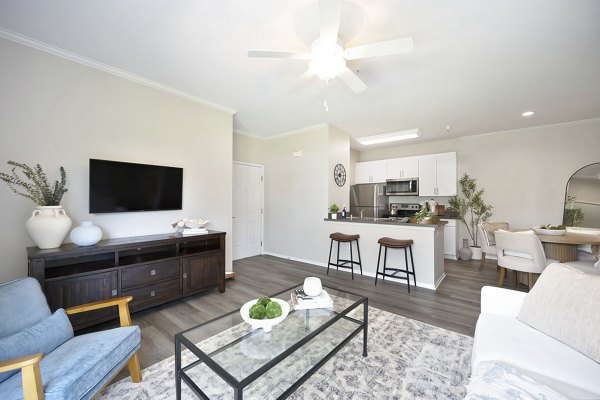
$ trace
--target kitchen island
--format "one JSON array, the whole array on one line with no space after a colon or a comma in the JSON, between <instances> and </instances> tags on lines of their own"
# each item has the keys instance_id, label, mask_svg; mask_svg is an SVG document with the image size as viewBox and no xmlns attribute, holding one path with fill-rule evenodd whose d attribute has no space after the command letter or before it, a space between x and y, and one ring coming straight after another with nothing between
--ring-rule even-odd
<instances>
[{"instance_id":1,"label":"kitchen island","mask_svg":"<svg viewBox=\"0 0 600 400\"><path fill-rule=\"evenodd\" d=\"M396 239L413 239L412 248L417 286L429 289L435 290L445 276L444 269L444 226L447 222L441 222L437 224L424 224L402 223L390 218L350 218L346 219L325 219L324 223L330 233L337 232L348 234L360 234L359 244L363 271L364 275L375 277L379 248L378 240L382 237L388 237ZM393 268L398 265L404 265L404 250L388 250L387 266ZM345 243L340 243L340 258L349 258L349 245ZM407 284L404 280L386 277L386 279ZM335 242L332 254L332 260L335 256L336 247ZM383 264L383 255L381 261Z\"/></svg>"}]
</instances>

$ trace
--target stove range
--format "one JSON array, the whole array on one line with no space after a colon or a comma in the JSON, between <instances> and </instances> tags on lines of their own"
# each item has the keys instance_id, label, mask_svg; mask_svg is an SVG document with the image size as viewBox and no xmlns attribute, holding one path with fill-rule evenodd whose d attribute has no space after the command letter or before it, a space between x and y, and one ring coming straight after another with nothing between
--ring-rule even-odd
<instances>
[{"instance_id":1,"label":"stove range","mask_svg":"<svg viewBox=\"0 0 600 400\"><path fill-rule=\"evenodd\" d=\"M390 217L409 217L413 215L419 211L421 207L419 203L390 203Z\"/></svg>"}]
</instances>

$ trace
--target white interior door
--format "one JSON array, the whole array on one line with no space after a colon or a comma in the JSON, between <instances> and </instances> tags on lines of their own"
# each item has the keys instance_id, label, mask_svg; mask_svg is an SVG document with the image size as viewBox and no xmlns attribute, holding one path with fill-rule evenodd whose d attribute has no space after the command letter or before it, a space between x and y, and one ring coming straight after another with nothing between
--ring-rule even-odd
<instances>
[{"instance_id":1,"label":"white interior door","mask_svg":"<svg viewBox=\"0 0 600 400\"><path fill-rule=\"evenodd\" d=\"M233 165L233 232L232 236L233 248L233 260L259 255L262 253L262 236L263 224L262 220L263 192L263 166L235 163Z\"/></svg>"}]
</instances>

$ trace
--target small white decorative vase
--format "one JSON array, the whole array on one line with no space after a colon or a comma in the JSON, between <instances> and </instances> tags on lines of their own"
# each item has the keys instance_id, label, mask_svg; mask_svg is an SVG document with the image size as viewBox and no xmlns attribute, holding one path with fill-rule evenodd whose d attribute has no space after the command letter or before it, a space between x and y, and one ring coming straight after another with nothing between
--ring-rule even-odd
<instances>
[{"instance_id":1,"label":"small white decorative vase","mask_svg":"<svg viewBox=\"0 0 600 400\"><path fill-rule=\"evenodd\" d=\"M319 295L322 291L322 286L321 281L319 278L315 277L308 277L304 280L303 289L306 295L315 297Z\"/></svg>"},{"instance_id":2,"label":"small white decorative vase","mask_svg":"<svg viewBox=\"0 0 600 400\"><path fill-rule=\"evenodd\" d=\"M36 245L41 249L48 249L60 247L72 224L71 220L66 214L62 206L38 206L33 212L31 217L25 222L26 231Z\"/></svg>"},{"instance_id":3,"label":"small white decorative vase","mask_svg":"<svg viewBox=\"0 0 600 400\"><path fill-rule=\"evenodd\" d=\"M84 221L78 226L73 229L70 234L70 240L75 244L82 246L88 246L93 245L97 243L101 240L102 236L102 232L100 228L94 225L93 225L91 221Z\"/></svg>"}]
</instances>

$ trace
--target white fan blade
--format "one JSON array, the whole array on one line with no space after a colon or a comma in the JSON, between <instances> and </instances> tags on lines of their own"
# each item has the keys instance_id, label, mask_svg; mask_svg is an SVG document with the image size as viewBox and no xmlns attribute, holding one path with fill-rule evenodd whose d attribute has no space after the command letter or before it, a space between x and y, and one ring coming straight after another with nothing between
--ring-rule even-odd
<instances>
[{"instance_id":1,"label":"white fan blade","mask_svg":"<svg viewBox=\"0 0 600 400\"><path fill-rule=\"evenodd\" d=\"M270 58L297 59L306 60L311 59L311 54L309 53L292 52L280 51L256 50L248 50L247 57Z\"/></svg>"},{"instance_id":2,"label":"white fan blade","mask_svg":"<svg viewBox=\"0 0 600 400\"><path fill-rule=\"evenodd\" d=\"M356 93L360 93L367 89L366 84L353 72L349 68L345 67L342 71L338 76L340 79Z\"/></svg>"},{"instance_id":3,"label":"white fan blade","mask_svg":"<svg viewBox=\"0 0 600 400\"><path fill-rule=\"evenodd\" d=\"M296 88L305 82L313 78L316 75L309 69L307 69L286 91L287 92L294 92Z\"/></svg>"},{"instance_id":4,"label":"white fan blade","mask_svg":"<svg viewBox=\"0 0 600 400\"><path fill-rule=\"evenodd\" d=\"M413 49L413 38L403 38L399 39L374 43L366 45L349 48L344 51L344 58L348 60L352 60L372 57L396 54L405 53L410 53Z\"/></svg>"},{"instance_id":5,"label":"white fan blade","mask_svg":"<svg viewBox=\"0 0 600 400\"><path fill-rule=\"evenodd\" d=\"M337 44L339 27L341 15L342 0L319 0L319 13L320 35L320 42L328 44Z\"/></svg>"}]
</instances>

